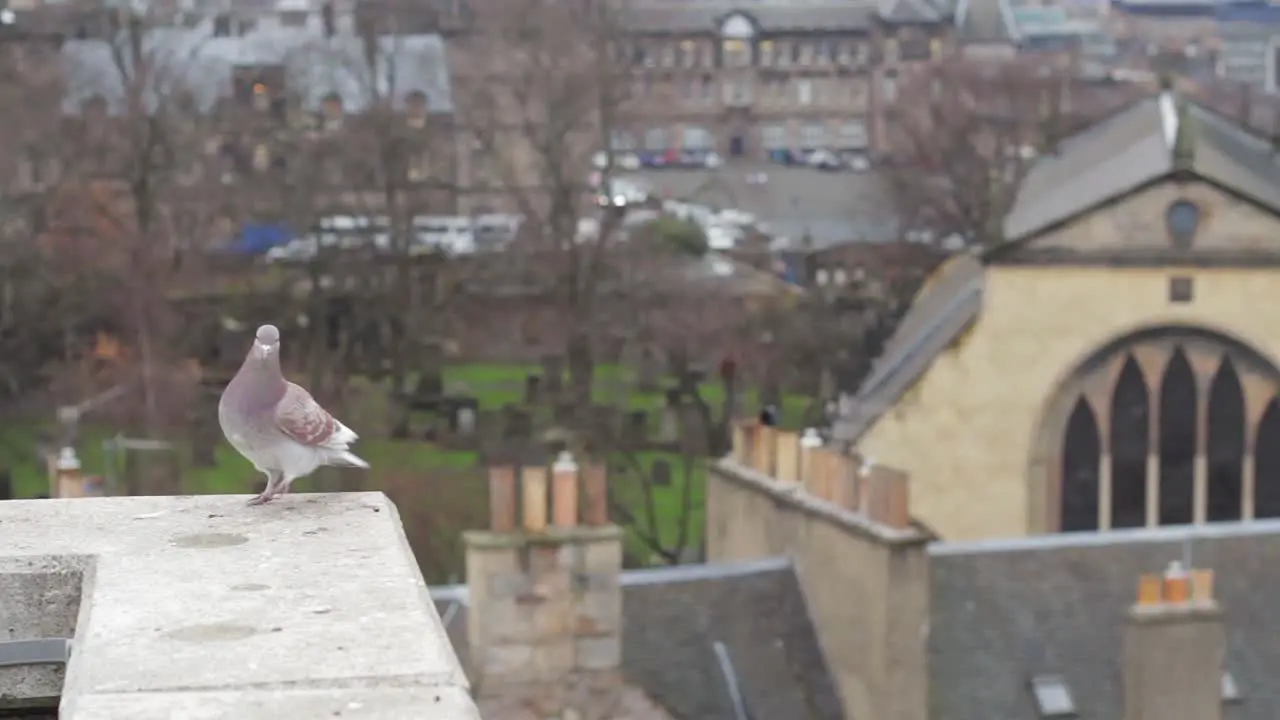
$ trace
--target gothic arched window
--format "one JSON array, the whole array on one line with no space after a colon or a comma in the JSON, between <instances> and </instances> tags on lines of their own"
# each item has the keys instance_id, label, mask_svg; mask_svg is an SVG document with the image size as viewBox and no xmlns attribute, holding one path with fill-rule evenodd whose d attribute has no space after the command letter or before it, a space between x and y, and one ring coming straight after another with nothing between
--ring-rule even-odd
<instances>
[{"instance_id":1,"label":"gothic arched window","mask_svg":"<svg viewBox=\"0 0 1280 720\"><path fill-rule=\"evenodd\" d=\"M1161 385L1158 409L1159 419L1159 524L1188 524L1194 521L1195 487L1195 459L1197 451L1197 402L1195 376L1184 351L1180 348L1175 351L1166 368Z\"/></svg>"},{"instance_id":2,"label":"gothic arched window","mask_svg":"<svg viewBox=\"0 0 1280 720\"><path fill-rule=\"evenodd\" d=\"M1086 399L1082 396L1077 402L1067 425L1062 458L1061 531L1089 531L1098 529L1099 497L1099 474L1101 447L1099 431L1093 411Z\"/></svg>"},{"instance_id":3,"label":"gothic arched window","mask_svg":"<svg viewBox=\"0 0 1280 720\"><path fill-rule=\"evenodd\" d=\"M1207 450L1208 474L1206 518L1210 521L1228 521L1241 519L1243 503L1243 464L1245 452L1245 416L1243 390L1233 362L1228 358L1224 358L1210 386L1207 416L1208 426Z\"/></svg>"},{"instance_id":4,"label":"gothic arched window","mask_svg":"<svg viewBox=\"0 0 1280 720\"><path fill-rule=\"evenodd\" d=\"M1129 355L1120 373L1112 396L1110 441L1111 457L1111 527L1142 527L1146 521L1146 472L1150 433L1150 409L1148 392L1142 372L1134 358Z\"/></svg>"}]
</instances>

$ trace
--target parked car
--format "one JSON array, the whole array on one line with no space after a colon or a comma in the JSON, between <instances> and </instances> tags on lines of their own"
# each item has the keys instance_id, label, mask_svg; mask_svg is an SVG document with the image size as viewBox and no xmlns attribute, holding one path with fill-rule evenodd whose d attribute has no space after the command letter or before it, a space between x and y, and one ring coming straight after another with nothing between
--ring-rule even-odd
<instances>
[{"instance_id":1,"label":"parked car","mask_svg":"<svg viewBox=\"0 0 1280 720\"><path fill-rule=\"evenodd\" d=\"M613 157L614 167L629 170L639 170L642 164L640 158L635 152L614 152ZM608 155L602 151L594 154L592 163L596 169L603 169L607 166Z\"/></svg>"},{"instance_id":2,"label":"parked car","mask_svg":"<svg viewBox=\"0 0 1280 720\"><path fill-rule=\"evenodd\" d=\"M309 260L315 257L319 252L320 244L317 238L313 236L309 236L294 239L284 244L270 249L266 254L267 262L300 262Z\"/></svg>"},{"instance_id":3,"label":"parked car","mask_svg":"<svg viewBox=\"0 0 1280 720\"><path fill-rule=\"evenodd\" d=\"M807 164L811 167L826 170L839 170L842 164L837 156L828 150L822 149L818 149L809 153L806 159Z\"/></svg>"},{"instance_id":4,"label":"parked car","mask_svg":"<svg viewBox=\"0 0 1280 720\"><path fill-rule=\"evenodd\" d=\"M477 245L483 247L493 247L510 241L515 237L523 220L520 215L490 213L477 215L473 220L472 229Z\"/></svg>"},{"instance_id":5,"label":"parked car","mask_svg":"<svg viewBox=\"0 0 1280 720\"><path fill-rule=\"evenodd\" d=\"M452 254L462 254L474 252L476 247L473 224L470 218L463 216L417 216L413 221L415 241L411 247L411 254L423 254L437 250Z\"/></svg>"}]
</instances>

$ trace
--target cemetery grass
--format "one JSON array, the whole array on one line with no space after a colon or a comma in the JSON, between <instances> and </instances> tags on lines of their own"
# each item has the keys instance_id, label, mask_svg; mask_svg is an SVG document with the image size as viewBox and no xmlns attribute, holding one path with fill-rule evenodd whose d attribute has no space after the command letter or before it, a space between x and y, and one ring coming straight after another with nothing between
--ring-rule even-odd
<instances>
[{"instance_id":1,"label":"cemetery grass","mask_svg":"<svg viewBox=\"0 0 1280 720\"><path fill-rule=\"evenodd\" d=\"M473 363L445 367L443 377L446 392L472 395L481 410L497 410L509 405L524 406L525 380L530 374L541 374L541 366L534 364L504 364ZM632 410L658 411L666 404L664 391L644 392L636 390L636 375L632 369L619 364L598 364L594 373L595 385L592 390L592 403ZM784 427L798 428L815 408L813 399L800 395L786 395L783 400L781 423ZM717 379L705 381L699 385L699 395L716 412L723 406L725 396L723 384ZM748 388L743 394L745 405L739 412L754 414L760 404L758 388ZM667 386L674 384L674 378L663 378L662 385Z\"/></svg>"}]
</instances>

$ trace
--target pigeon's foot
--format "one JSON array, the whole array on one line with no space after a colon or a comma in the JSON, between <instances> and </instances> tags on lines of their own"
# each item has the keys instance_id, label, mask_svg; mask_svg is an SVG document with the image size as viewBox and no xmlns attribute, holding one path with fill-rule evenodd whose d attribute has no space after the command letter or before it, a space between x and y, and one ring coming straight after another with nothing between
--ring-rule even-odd
<instances>
[{"instance_id":1,"label":"pigeon's foot","mask_svg":"<svg viewBox=\"0 0 1280 720\"><path fill-rule=\"evenodd\" d=\"M269 495L264 490L264 493L251 498L246 504L250 506L260 505L269 502L273 496Z\"/></svg>"}]
</instances>

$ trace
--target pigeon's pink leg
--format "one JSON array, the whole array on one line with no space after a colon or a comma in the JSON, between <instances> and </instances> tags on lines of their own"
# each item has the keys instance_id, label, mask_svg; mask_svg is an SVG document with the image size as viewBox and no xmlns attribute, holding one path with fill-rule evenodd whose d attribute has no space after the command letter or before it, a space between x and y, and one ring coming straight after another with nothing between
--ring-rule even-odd
<instances>
[{"instance_id":1,"label":"pigeon's pink leg","mask_svg":"<svg viewBox=\"0 0 1280 720\"><path fill-rule=\"evenodd\" d=\"M267 472L267 485L261 493L248 501L247 505L258 505L266 503L273 499L275 494L276 476L272 473Z\"/></svg>"}]
</instances>

